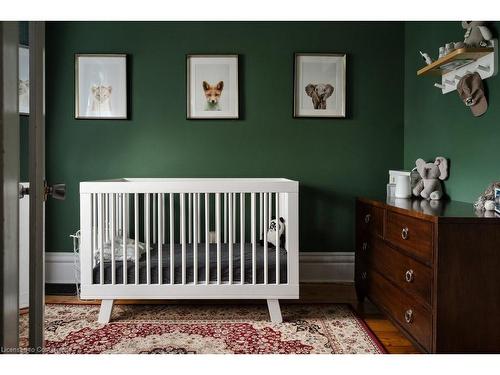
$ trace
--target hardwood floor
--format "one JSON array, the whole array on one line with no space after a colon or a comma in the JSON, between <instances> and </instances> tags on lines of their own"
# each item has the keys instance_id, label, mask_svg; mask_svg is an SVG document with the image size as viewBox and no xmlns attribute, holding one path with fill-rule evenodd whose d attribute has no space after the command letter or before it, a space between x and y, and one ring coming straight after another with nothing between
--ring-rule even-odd
<instances>
[{"instance_id":1,"label":"hardwood floor","mask_svg":"<svg viewBox=\"0 0 500 375\"><path fill-rule=\"evenodd\" d=\"M415 354L420 352L374 305L367 301L362 304L358 303L352 283L340 284L309 283L307 284L302 284L300 292L302 298L298 301L279 301L283 303L343 303L350 304L357 313L364 321L390 354ZM79 300L76 296L70 295L46 295L45 300L47 304L54 303L81 304L100 304L100 300L84 301ZM138 300L119 300L114 303L121 304L137 304L141 303L162 304L185 303L192 303L192 301ZM253 303L257 301L205 300L195 301L200 304L229 303Z\"/></svg>"},{"instance_id":2,"label":"hardwood floor","mask_svg":"<svg viewBox=\"0 0 500 375\"><path fill-rule=\"evenodd\" d=\"M300 292L301 296L300 303L346 303L350 305L364 321L390 354L416 354L421 352L415 347L371 302L367 300L361 305L358 301L355 292L353 283L339 284L330 284L322 283L314 284L302 284Z\"/></svg>"}]
</instances>

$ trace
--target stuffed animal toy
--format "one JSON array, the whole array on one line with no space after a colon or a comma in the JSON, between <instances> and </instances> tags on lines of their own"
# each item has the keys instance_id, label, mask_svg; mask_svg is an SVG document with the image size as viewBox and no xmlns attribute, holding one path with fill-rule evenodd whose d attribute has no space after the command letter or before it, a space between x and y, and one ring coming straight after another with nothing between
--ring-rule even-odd
<instances>
[{"instance_id":1,"label":"stuffed animal toy","mask_svg":"<svg viewBox=\"0 0 500 375\"><path fill-rule=\"evenodd\" d=\"M269 247L273 248L276 247L276 219L272 219L269 225L269 227L267 233L267 240ZM285 223L284 219L280 216L278 225L279 241L280 242L279 246L283 248L285 243ZM264 242L263 240L260 240L259 244L263 246Z\"/></svg>"},{"instance_id":2,"label":"stuffed animal toy","mask_svg":"<svg viewBox=\"0 0 500 375\"><path fill-rule=\"evenodd\" d=\"M490 30L485 26L485 22L477 21L462 21L462 27L467 30L464 37L464 42L467 47L486 47L490 44L488 43L492 38L492 34Z\"/></svg>"},{"instance_id":3,"label":"stuffed animal toy","mask_svg":"<svg viewBox=\"0 0 500 375\"><path fill-rule=\"evenodd\" d=\"M436 157L435 161L428 163L421 159L416 159L416 168L421 177L421 178L413 189L413 194L416 196L420 196L426 199L439 200L443 194L442 188L440 180L445 180L448 176L448 162L446 158L442 157Z\"/></svg>"},{"instance_id":4,"label":"stuffed animal toy","mask_svg":"<svg viewBox=\"0 0 500 375\"><path fill-rule=\"evenodd\" d=\"M500 188L500 181L493 183L489 185L483 193L476 201L474 204L475 209L478 211L484 211L482 210L491 211L495 211L495 188Z\"/></svg>"}]
</instances>

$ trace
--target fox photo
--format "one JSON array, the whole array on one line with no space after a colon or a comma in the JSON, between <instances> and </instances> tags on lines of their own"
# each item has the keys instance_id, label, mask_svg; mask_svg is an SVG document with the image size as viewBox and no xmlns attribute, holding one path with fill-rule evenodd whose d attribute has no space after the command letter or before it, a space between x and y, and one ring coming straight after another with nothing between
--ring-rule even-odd
<instances>
[{"instance_id":1,"label":"fox photo","mask_svg":"<svg viewBox=\"0 0 500 375\"><path fill-rule=\"evenodd\" d=\"M294 117L345 117L345 54L295 54L295 74L294 85L295 89L294 98Z\"/></svg>"},{"instance_id":2,"label":"fox photo","mask_svg":"<svg viewBox=\"0 0 500 375\"><path fill-rule=\"evenodd\" d=\"M238 55L191 55L187 57L187 117L191 119L238 119Z\"/></svg>"}]
</instances>

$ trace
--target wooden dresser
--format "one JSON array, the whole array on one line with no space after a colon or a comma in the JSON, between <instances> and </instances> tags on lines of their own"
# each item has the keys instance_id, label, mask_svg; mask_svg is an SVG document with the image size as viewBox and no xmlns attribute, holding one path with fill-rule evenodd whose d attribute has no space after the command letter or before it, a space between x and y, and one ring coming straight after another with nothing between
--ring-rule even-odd
<instances>
[{"instance_id":1,"label":"wooden dresser","mask_svg":"<svg viewBox=\"0 0 500 375\"><path fill-rule=\"evenodd\" d=\"M387 201L358 198L356 204L356 256L355 273L356 291L361 302L367 297L392 320L413 343L423 351L433 353L500 352L500 217L481 217L475 214L472 204L450 201L395 200Z\"/></svg>"}]
</instances>

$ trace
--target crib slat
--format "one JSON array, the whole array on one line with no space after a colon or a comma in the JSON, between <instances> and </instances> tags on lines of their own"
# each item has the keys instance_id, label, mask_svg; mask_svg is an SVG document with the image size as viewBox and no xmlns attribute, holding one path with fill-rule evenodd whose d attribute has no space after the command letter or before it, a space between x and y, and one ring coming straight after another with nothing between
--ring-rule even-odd
<instances>
[{"instance_id":1,"label":"crib slat","mask_svg":"<svg viewBox=\"0 0 500 375\"><path fill-rule=\"evenodd\" d=\"M108 242L109 238L108 227L109 218L109 214L108 207L109 209L108 200L108 194L103 194L104 202L104 227L103 225L104 233L104 241L107 242Z\"/></svg>"},{"instance_id":2,"label":"crib slat","mask_svg":"<svg viewBox=\"0 0 500 375\"><path fill-rule=\"evenodd\" d=\"M161 243L162 245L165 244L166 235L165 234L165 195L163 192L161 195L161 208L160 206L160 202L158 203L159 205L159 211L161 211L161 225L162 239Z\"/></svg>"},{"instance_id":3,"label":"crib slat","mask_svg":"<svg viewBox=\"0 0 500 375\"><path fill-rule=\"evenodd\" d=\"M124 194L125 198L125 206L124 210L125 220L125 227L124 231L126 231L126 239L130 238L131 229L130 210L130 204L131 194L127 193L128 194Z\"/></svg>"},{"instance_id":4,"label":"crib slat","mask_svg":"<svg viewBox=\"0 0 500 375\"><path fill-rule=\"evenodd\" d=\"M92 219L93 223L92 224L92 265L93 267L97 264L96 263L95 255L98 248L98 198L96 193L91 194L92 208Z\"/></svg>"},{"instance_id":5,"label":"crib slat","mask_svg":"<svg viewBox=\"0 0 500 375\"><path fill-rule=\"evenodd\" d=\"M152 224L153 230L153 243L155 243L157 239L156 236L156 230L157 232L156 223L156 218L157 206L157 202L158 194L154 193L152 194L153 206L153 226Z\"/></svg>"},{"instance_id":6,"label":"crib slat","mask_svg":"<svg viewBox=\"0 0 500 375\"><path fill-rule=\"evenodd\" d=\"M192 242L192 201L193 193L188 193L188 243L191 244Z\"/></svg>"},{"instance_id":7,"label":"crib slat","mask_svg":"<svg viewBox=\"0 0 500 375\"><path fill-rule=\"evenodd\" d=\"M162 251L162 245L164 240L163 237L163 233L162 229L163 225L162 220L163 212L162 214L163 201L164 197L163 193L159 193L158 196L158 237L157 248L158 256L157 254L158 262L158 266L157 264L158 270L158 279L157 281L160 286L162 283L162 259L161 255Z\"/></svg>"},{"instance_id":8,"label":"crib slat","mask_svg":"<svg viewBox=\"0 0 500 375\"><path fill-rule=\"evenodd\" d=\"M122 210L124 214L123 215L123 232L122 230L123 236L122 235L123 243L123 255L122 259L123 271L123 285L127 284L127 249L126 251L127 243L127 229L126 231L127 225L127 212L126 205L128 201L126 192L123 195L123 205Z\"/></svg>"},{"instance_id":9,"label":"crib slat","mask_svg":"<svg viewBox=\"0 0 500 375\"><path fill-rule=\"evenodd\" d=\"M228 261L229 269L229 284L233 284L233 245L234 229L234 225L232 224L234 219L234 214L233 207L234 209L233 200L234 197L232 193L229 193L229 234L228 238L229 242L228 248L229 262Z\"/></svg>"},{"instance_id":10,"label":"crib slat","mask_svg":"<svg viewBox=\"0 0 500 375\"><path fill-rule=\"evenodd\" d=\"M240 193L240 280L241 284L245 284L245 226L245 193Z\"/></svg>"},{"instance_id":11,"label":"crib slat","mask_svg":"<svg viewBox=\"0 0 500 375\"><path fill-rule=\"evenodd\" d=\"M268 200L269 198L268 208L269 212L268 213L268 223L270 224L272 217L272 206L273 208L272 201L272 193L268 193Z\"/></svg>"},{"instance_id":12,"label":"crib slat","mask_svg":"<svg viewBox=\"0 0 500 375\"><path fill-rule=\"evenodd\" d=\"M135 192L134 197L134 229L135 239L134 248L135 270L135 285L139 284L139 253L138 249L139 241L139 194Z\"/></svg>"},{"instance_id":13,"label":"crib slat","mask_svg":"<svg viewBox=\"0 0 500 375\"><path fill-rule=\"evenodd\" d=\"M90 247L91 259L93 259L94 255L94 199L93 195L95 194L91 193L89 194L90 200ZM94 267L94 261L92 260L91 262L92 270ZM93 283L93 280L91 280L91 283Z\"/></svg>"},{"instance_id":14,"label":"crib slat","mask_svg":"<svg viewBox=\"0 0 500 375\"><path fill-rule=\"evenodd\" d=\"M227 243L227 225L228 227L227 218L227 214L228 198L228 194L226 193L224 193L224 243Z\"/></svg>"},{"instance_id":15,"label":"crib slat","mask_svg":"<svg viewBox=\"0 0 500 375\"><path fill-rule=\"evenodd\" d=\"M186 237L185 218L186 214L185 213L185 193L180 193L180 228L182 256L181 259L181 268L182 278L181 283L184 284L186 283Z\"/></svg>"},{"instance_id":16,"label":"crib slat","mask_svg":"<svg viewBox=\"0 0 500 375\"><path fill-rule=\"evenodd\" d=\"M205 193L205 280L207 285L209 284L210 280L209 259L209 249L210 245L209 236L209 229L210 225L209 218L209 193Z\"/></svg>"},{"instance_id":17,"label":"crib slat","mask_svg":"<svg viewBox=\"0 0 500 375\"><path fill-rule=\"evenodd\" d=\"M259 224L259 240L262 240L263 238L263 229L264 225L263 220L263 211L264 213L263 206L263 193L259 193L259 215L260 219Z\"/></svg>"},{"instance_id":18,"label":"crib slat","mask_svg":"<svg viewBox=\"0 0 500 375\"><path fill-rule=\"evenodd\" d=\"M255 208L256 200L256 195L255 193L251 193L251 233L252 255L252 284L256 284L256 224L257 226L256 219L256 206Z\"/></svg>"},{"instance_id":19,"label":"crib slat","mask_svg":"<svg viewBox=\"0 0 500 375\"><path fill-rule=\"evenodd\" d=\"M145 214L145 234L146 256L146 264L147 268L146 272L147 284L149 285L151 282L151 276L150 253L150 194L146 192L145 197L145 202L144 206ZM154 228L154 223L153 226Z\"/></svg>"},{"instance_id":20,"label":"crib slat","mask_svg":"<svg viewBox=\"0 0 500 375\"><path fill-rule=\"evenodd\" d=\"M118 231L118 235L121 235L123 221L122 204L122 195L124 194L119 193L117 197L117 214L118 221L117 219Z\"/></svg>"},{"instance_id":21,"label":"crib slat","mask_svg":"<svg viewBox=\"0 0 500 375\"><path fill-rule=\"evenodd\" d=\"M103 194L99 194L98 202L99 210L99 219L98 223L99 237L100 261L100 284L104 284L104 245L103 222L104 217L103 208Z\"/></svg>"},{"instance_id":22,"label":"crib slat","mask_svg":"<svg viewBox=\"0 0 500 375\"><path fill-rule=\"evenodd\" d=\"M231 193L232 197L232 210L233 214L232 221L233 239L233 243L236 243L236 195L237 197L236 193Z\"/></svg>"},{"instance_id":23,"label":"crib slat","mask_svg":"<svg viewBox=\"0 0 500 375\"><path fill-rule=\"evenodd\" d=\"M279 218L279 194L277 191L275 194L275 204L276 232L276 248L275 246L276 252L275 254L276 258L276 269L275 274L276 280L276 284L280 284L280 244L279 227L280 223Z\"/></svg>"},{"instance_id":24,"label":"crib slat","mask_svg":"<svg viewBox=\"0 0 500 375\"><path fill-rule=\"evenodd\" d=\"M113 217L115 218L114 225L115 235L116 233L116 195L115 193L115 198L112 199L110 205L111 203L111 209L113 212Z\"/></svg>"},{"instance_id":25,"label":"crib slat","mask_svg":"<svg viewBox=\"0 0 500 375\"><path fill-rule=\"evenodd\" d=\"M198 231L197 235L198 241L199 243L201 240L201 227L200 206L200 193L196 193L197 207L197 211Z\"/></svg>"},{"instance_id":26,"label":"crib slat","mask_svg":"<svg viewBox=\"0 0 500 375\"><path fill-rule=\"evenodd\" d=\"M104 285L104 254L103 256L104 250L104 236L102 232L102 223L103 219L102 206L102 198L103 194L98 194L97 199L97 237L99 253L99 283Z\"/></svg>"},{"instance_id":27,"label":"crib slat","mask_svg":"<svg viewBox=\"0 0 500 375\"><path fill-rule=\"evenodd\" d=\"M263 204L264 208L263 221L263 230L264 252L264 284L268 284L268 246L267 239L268 217L268 199L267 197L268 193L264 193L264 200Z\"/></svg>"},{"instance_id":28,"label":"crib slat","mask_svg":"<svg viewBox=\"0 0 500 375\"><path fill-rule=\"evenodd\" d=\"M115 208L115 194L111 193L113 194L110 194L110 203L112 208L110 211L110 228L111 234L110 232L111 248L111 284L115 284L116 283L115 260L115 220L116 222L114 206Z\"/></svg>"},{"instance_id":29,"label":"crib slat","mask_svg":"<svg viewBox=\"0 0 500 375\"><path fill-rule=\"evenodd\" d=\"M198 194L194 192L193 197L193 283L196 285L198 282L198 228L199 230L198 221L198 213L197 209L198 205Z\"/></svg>"},{"instance_id":30,"label":"crib slat","mask_svg":"<svg viewBox=\"0 0 500 375\"><path fill-rule=\"evenodd\" d=\"M170 193L169 196L169 212L170 218L169 216L170 237L170 283L173 285L175 281L174 278L174 193Z\"/></svg>"},{"instance_id":31,"label":"crib slat","mask_svg":"<svg viewBox=\"0 0 500 375\"><path fill-rule=\"evenodd\" d=\"M220 193L216 193L216 224L217 246L217 284L221 284L221 211L220 213L221 208L221 206L220 208L221 202Z\"/></svg>"}]
</instances>

